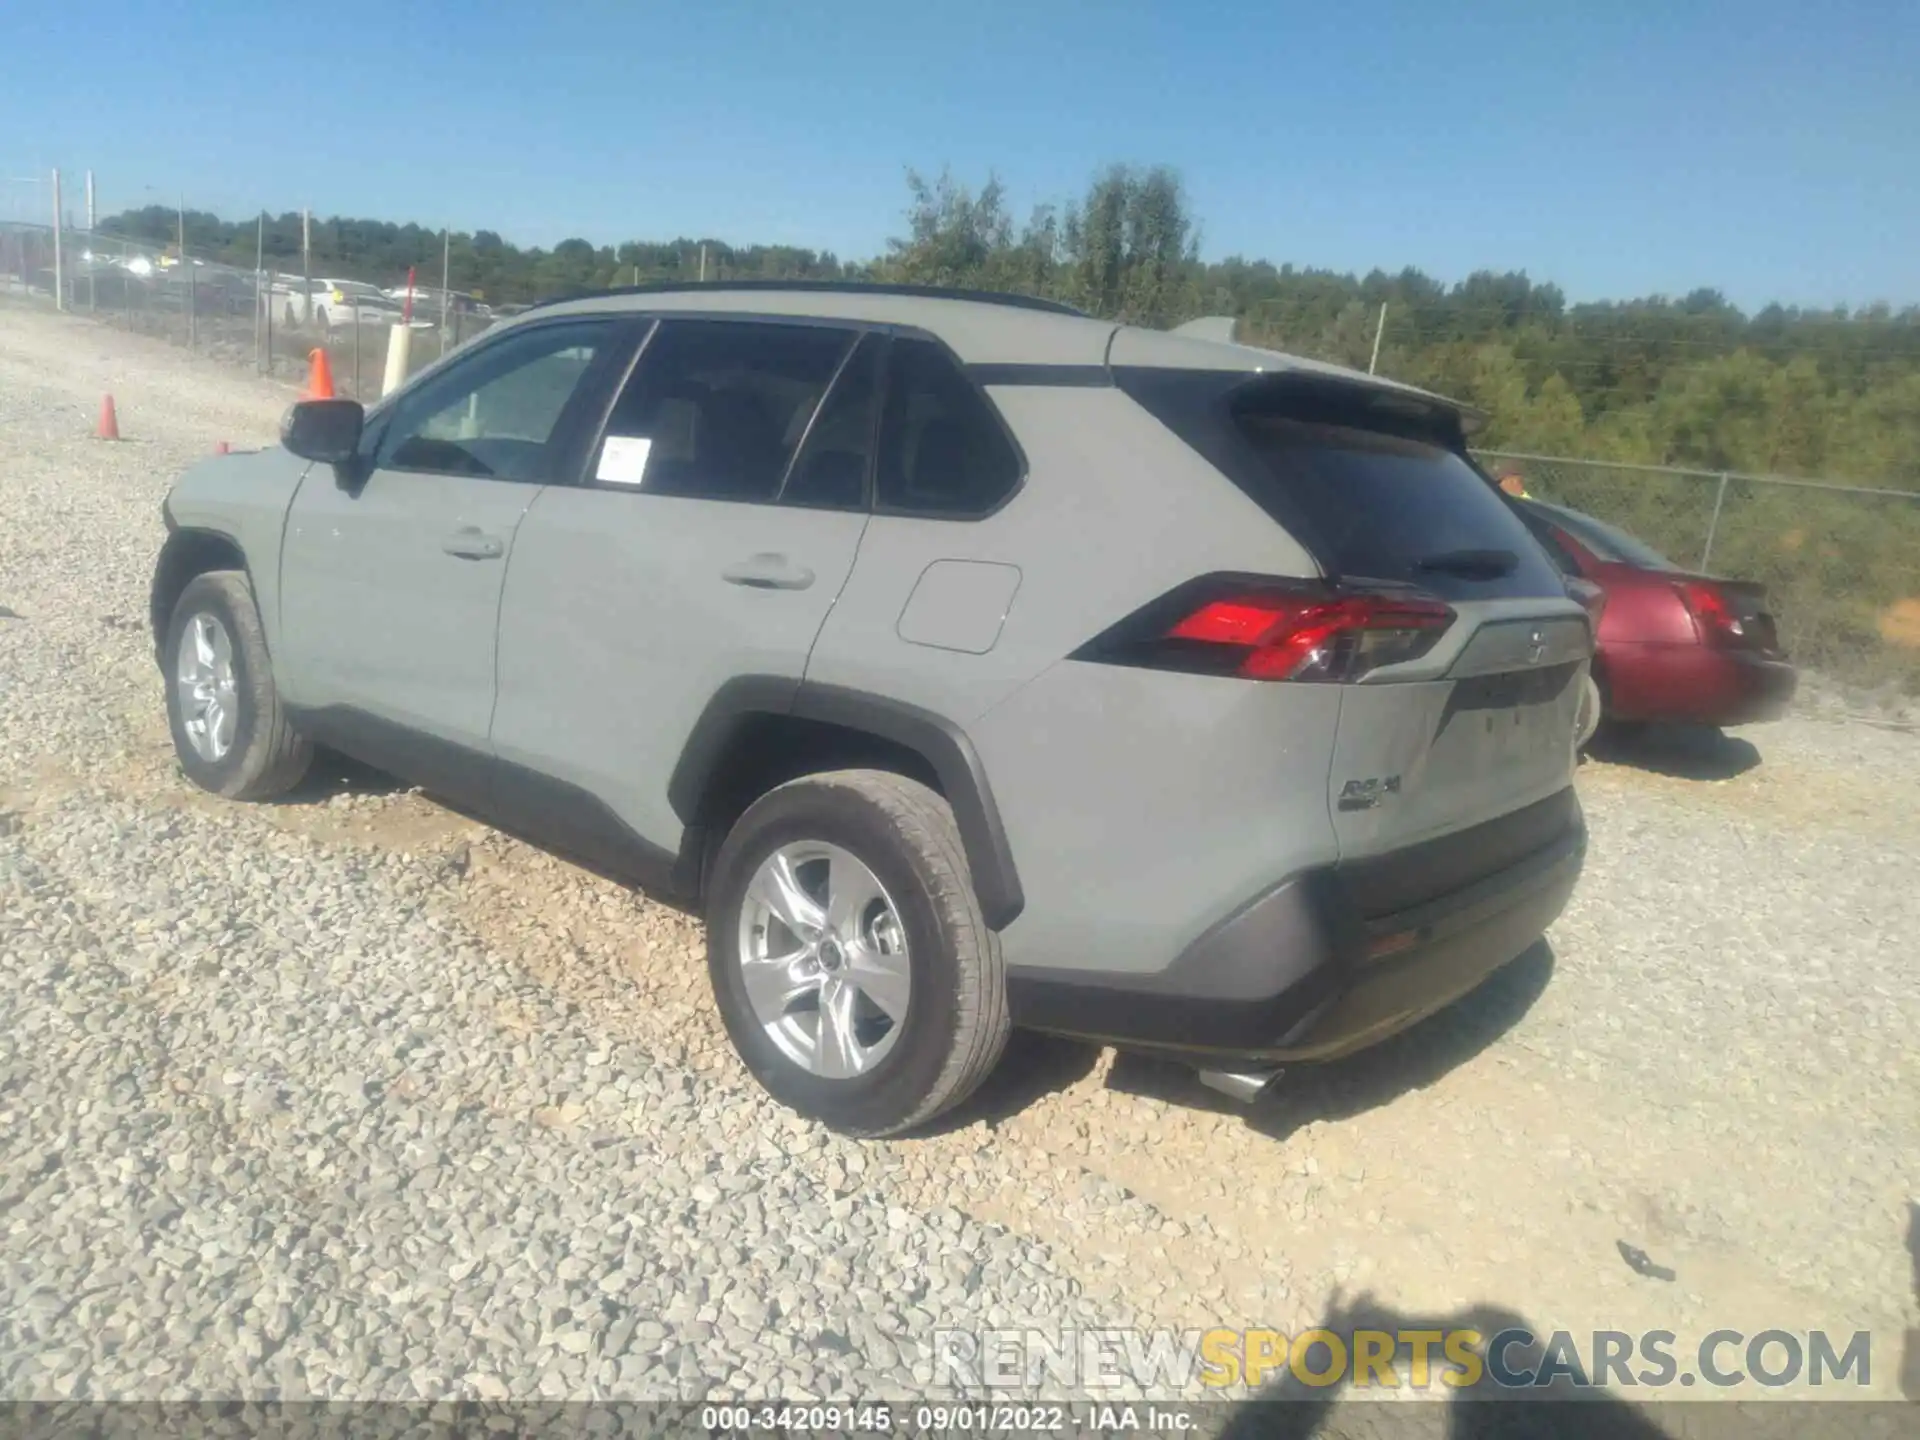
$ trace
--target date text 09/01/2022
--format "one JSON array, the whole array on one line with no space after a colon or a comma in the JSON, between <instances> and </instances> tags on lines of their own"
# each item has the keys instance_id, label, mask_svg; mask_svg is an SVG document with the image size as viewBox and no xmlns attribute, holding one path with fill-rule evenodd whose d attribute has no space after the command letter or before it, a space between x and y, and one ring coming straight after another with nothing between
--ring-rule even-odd
<instances>
[{"instance_id":1,"label":"date text 09/01/2022","mask_svg":"<svg viewBox=\"0 0 1920 1440\"><path fill-rule=\"evenodd\" d=\"M798 1432L813 1431L889 1434L897 1428L920 1433L989 1432L1013 1434L1076 1431L1086 1428L1107 1432L1183 1433L1192 1427L1186 1410L1172 1406L1114 1403L1068 1406L1056 1404L954 1404L885 1405L879 1404L714 1405L703 1407L699 1424L710 1433Z\"/></svg>"}]
</instances>

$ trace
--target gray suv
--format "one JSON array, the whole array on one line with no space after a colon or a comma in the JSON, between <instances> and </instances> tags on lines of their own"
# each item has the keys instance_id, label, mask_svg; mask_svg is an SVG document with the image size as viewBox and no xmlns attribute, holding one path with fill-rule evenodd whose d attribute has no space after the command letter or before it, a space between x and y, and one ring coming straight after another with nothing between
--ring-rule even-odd
<instances>
[{"instance_id":1,"label":"gray suv","mask_svg":"<svg viewBox=\"0 0 1920 1440\"><path fill-rule=\"evenodd\" d=\"M751 1072L785 1104L853 1134L896 1133L958 1103L990 1072L1016 1025L1178 1057L1228 1093L1255 1094L1283 1065L1351 1053L1445 1005L1533 944L1568 900L1586 837L1572 784L1576 716L1593 640L1588 615L1466 450L1460 407L1412 388L1263 350L1113 324L1032 299L887 287L735 285L618 292L532 307L369 408L338 399L293 406L277 449L203 462L172 489L150 607L174 740L187 777L221 796L261 800L297 784L316 745L352 755L666 901L705 909L712 986L729 1034Z\"/></svg>"}]
</instances>

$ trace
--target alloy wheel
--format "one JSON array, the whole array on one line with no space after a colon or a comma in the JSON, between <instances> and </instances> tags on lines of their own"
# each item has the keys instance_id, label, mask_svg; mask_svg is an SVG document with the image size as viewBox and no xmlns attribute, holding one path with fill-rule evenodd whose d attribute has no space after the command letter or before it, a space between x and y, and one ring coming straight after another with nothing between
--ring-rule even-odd
<instances>
[{"instance_id":1,"label":"alloy wheel","mask_svg":"<svg viewBox=\"0 0 1920 1440\"><path fill-rule=\"evenodd\" d=\"M780 846L761 863L748 885L740 914L738 956L744 988L755 1017L781 1052L811 1074L832 1080L864 1075L885 1058L901 1035L912 993L908 949L898 909L872 869L846 849L825 842L803 841Z\"/></svg>"}]
</instances>

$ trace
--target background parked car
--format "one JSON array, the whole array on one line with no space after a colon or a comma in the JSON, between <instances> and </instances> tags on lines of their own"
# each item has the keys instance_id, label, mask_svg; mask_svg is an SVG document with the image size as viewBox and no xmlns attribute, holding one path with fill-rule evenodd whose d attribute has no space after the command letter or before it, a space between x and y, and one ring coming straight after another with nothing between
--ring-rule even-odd
<instances>
[{"instance_id":1,"label":"background parked car","mask_svg":"<svg viewBox=\"0 0 1920 1440\"><path fill-rule=\"evenodd\" d=\"M1626 532L1588 515L1534 498L1514 503L1536 535L1564 567L1601 587L1605 596L1593 669L1604 724L1620 726L1659 721L1728 726L1772 719L1783 713L1797 687L1797 673L1782 651L1763 585L1752 582L1715 578L1688 571Z\"/></svg>"},{"instance_id":2,"label":"background parked car","mask_svg":"<svg viewBox=\"0 0 1920 1440\"><path fill-rule=\"evenodd\" d=\"M489 322L493 317L489 307L465 292L443 291L436 287L416 285L412 292L412 323L415 328L429 329L439 324L443 313L478 322ZM387 289L384 293L394 304L404 305L407 298L407 288L404 284Z\"/></svg>"},{"instance_id":3,"label":"background parked car","mask_svg":"<svg viewBox=\"0 0 1920 1440\"><path fill-rule=\"evenodd\" d=\"M276 277L272 290L281 307L281 319L290 327L308 323L326 329L353 324L356 314L361 324L391 325L399 321L402 306L389 299L376 285L341 278L321 277L307 282L298 277Z\"/></svg>"}]
</instances>

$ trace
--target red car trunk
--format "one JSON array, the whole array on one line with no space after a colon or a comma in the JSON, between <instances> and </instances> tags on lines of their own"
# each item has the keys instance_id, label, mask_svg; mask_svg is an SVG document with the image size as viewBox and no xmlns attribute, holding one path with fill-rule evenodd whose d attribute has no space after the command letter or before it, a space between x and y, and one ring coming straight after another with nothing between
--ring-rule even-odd
<instances>
[{"instance_id":1,"label":"red car trunk","mask_svg":"<svg viewBox=\"0 0 1920 1440\"><path fill-rule=\"evenodd\" d=\"M1566 568L1599 585L1607 597L1599 628L1595 675L1602 692L1604 717L1613 722L1667 721L1730 725L1774 718L1784 710L1797 686L1797 674L1780 649L1776 625L1761 584L1708 577L1682 569L1623 532L1563 507L1530 500L1518 503L1530 525Z\"/></svg>"}]
</instances>

